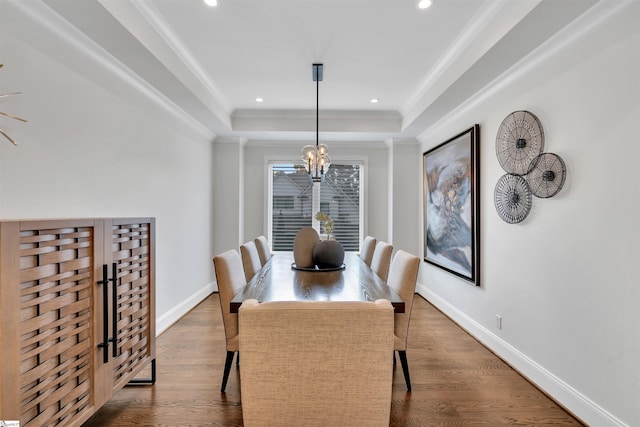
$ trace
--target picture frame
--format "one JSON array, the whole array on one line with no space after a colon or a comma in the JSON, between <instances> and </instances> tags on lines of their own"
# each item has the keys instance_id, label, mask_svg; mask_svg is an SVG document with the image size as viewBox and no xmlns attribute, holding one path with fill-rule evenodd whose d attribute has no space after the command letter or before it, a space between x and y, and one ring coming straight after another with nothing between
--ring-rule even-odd
<instances>
[{"instance_id":1,"label":"picture frame","mask_svg":"<svg viewBox=\"0 0 640 427\"><path fill-rule=\"evenodd\" d=\"M480 136L478 123L470 128L423 153L423 203L424 225L424 261L471 282L476 286L480 286L480 261L479 146Z\"/></svg>"}]
</instances>

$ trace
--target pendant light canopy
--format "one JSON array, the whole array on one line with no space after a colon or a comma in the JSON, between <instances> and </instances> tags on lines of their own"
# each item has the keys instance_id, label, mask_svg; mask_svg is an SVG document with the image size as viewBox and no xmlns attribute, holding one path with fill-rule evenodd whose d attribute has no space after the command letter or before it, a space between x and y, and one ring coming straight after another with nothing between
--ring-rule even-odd
<instances>
[{"instance_id":1,"label":"pendant light canopy","mask_svg":"<svg viewBox=\"0 0 640 427\"><path fill-rule=\"evenodd\" d=\"M328 155L328 147L324 144L319 144L319 82L322 81L323 73L323 64L313 64L312 68L313 74L313 81L315 81L317 86L316 93L316 145L305 145L302 150L302 158L306 170L313 182L322 182L327 171L330 166L331 159Z\"/></svg>"}]
</instances>

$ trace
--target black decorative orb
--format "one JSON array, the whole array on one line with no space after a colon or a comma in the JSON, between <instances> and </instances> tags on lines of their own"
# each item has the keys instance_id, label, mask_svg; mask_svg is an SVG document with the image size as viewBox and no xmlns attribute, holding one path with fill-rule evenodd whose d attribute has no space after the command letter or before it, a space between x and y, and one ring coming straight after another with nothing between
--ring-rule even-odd
<instances>
[{"instance_id":1,"label":"black decorative orb","mask_svg":"<svg viewBox=\"0 0 640 427\"><path fill-rule=\"evenodd\" d=\"M543 172L542 177L543 181L547 182L551 182L555 180L555 172L551 170L547 170Z\"/></svg>"},{"instance_id":2,"label":"black decorative orb","mask_svg":"<svg viewBox=\"0 0 640 427\"><path fill-rule=\"evenodd\" d=\"M515 206L516 205L520 202L520 196L517 192L513 192L510 196L510 204Z\"/></svg>"},{"instance_id":3,"label":"black decorative orb","mask_svg":"<svg viewBox=\"0 0 640 427\"><path fill-rule=\"evenodd\" d=\"M331 268L337 268L343 265L345 253L343 246L338 242L334 240L323 240L316 243L313 252L313 259L318 268L322 269Z\"/></svg>"}]
</instances>

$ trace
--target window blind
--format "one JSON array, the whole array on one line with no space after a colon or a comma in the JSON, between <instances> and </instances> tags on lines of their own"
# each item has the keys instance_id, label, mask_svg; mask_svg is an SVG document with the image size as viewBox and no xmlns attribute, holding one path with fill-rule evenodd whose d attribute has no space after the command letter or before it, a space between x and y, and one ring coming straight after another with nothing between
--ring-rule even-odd
<instances>
[{"instance_id":1,"label":"window blind","mask_svg":"<svg viewBox=\"0 0 640 427\"><path fill-rule=\"evenodd\" d=\"M292 251L296 233L300 228L312 226L312 184L303 166L288 164L272 164L271 170L272 178L270 211L272 251Z\"/></svg>"},{"instance_id":2,"label":"window blind","mask_svg":"<svg viewBox=\"0 0 640 427\"><path fill-rule=\"evenodd\" d=\"M314 191L319 191L320 206L319 210L329 215L334 221L333 235L344 247L346 251L358 251L361 239L362 217L361 196L362 164L355 163L347 164L332 164L321 185L314 187L303 166L289 163L270 163L269 219L272 247L273 251L292 251L296 232L303 227L310 227L317 212L313 212Z\"/></svg>"}]
</instances>

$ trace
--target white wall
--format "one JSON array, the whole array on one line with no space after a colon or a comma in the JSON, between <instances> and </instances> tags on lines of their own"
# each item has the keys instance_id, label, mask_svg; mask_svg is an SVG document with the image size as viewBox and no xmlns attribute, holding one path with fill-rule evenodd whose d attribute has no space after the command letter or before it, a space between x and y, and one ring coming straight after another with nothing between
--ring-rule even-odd
<instances>
[{"instance_id":1,"label":"white wall","mask_svg":"<svg viewBox=\"0 0 640 427\"><path fill-rule=\"evenodd\" d=\"M169 322L180 314L171 314L196 294L212 287L212 169L213 153L211 135L181 117L144 88L128 78L125 72L117 76L118 67L104 56L86 53L87 41L64 40L57 34L46 29L49 16L43 21L30 17L3 1L0 16L0 60L5 66L0 72L0 93L22 91L21 96L1 99L0 109L28 119L28 124L2 119L0 126L20 144L16 148L0 137L0 219L149 216L156 217L157 239L157 315Z\"/></svg>"},{"instance_id":2,"label":"white wall","mask_svg":"<svg viewBox=\"0 0 640 427\"><path fill-rule=\"evenodd\" d=\"M421 136L423 152L476 123L480 123L481 145L481 287L477 288L425 262L419 276L420 292L589 424L640 426L640 282L633 266L638 261L640 233L640 192L636 184L640 150L636 126L640 121L640 2L611 2L599 5L568 32L564 32L479 95ZM497 161L494 148L497 129L507 113L524 108L540 118L546 135L545 151L559 154L567 164L567 181L559 194L549 199L534 198L532 212L522 224L510 225L500 220L493 205L493 191L498 178L504 173ZM503 330L495 329L496 313L503 317Z\"/></svg>"}]
</instances>

